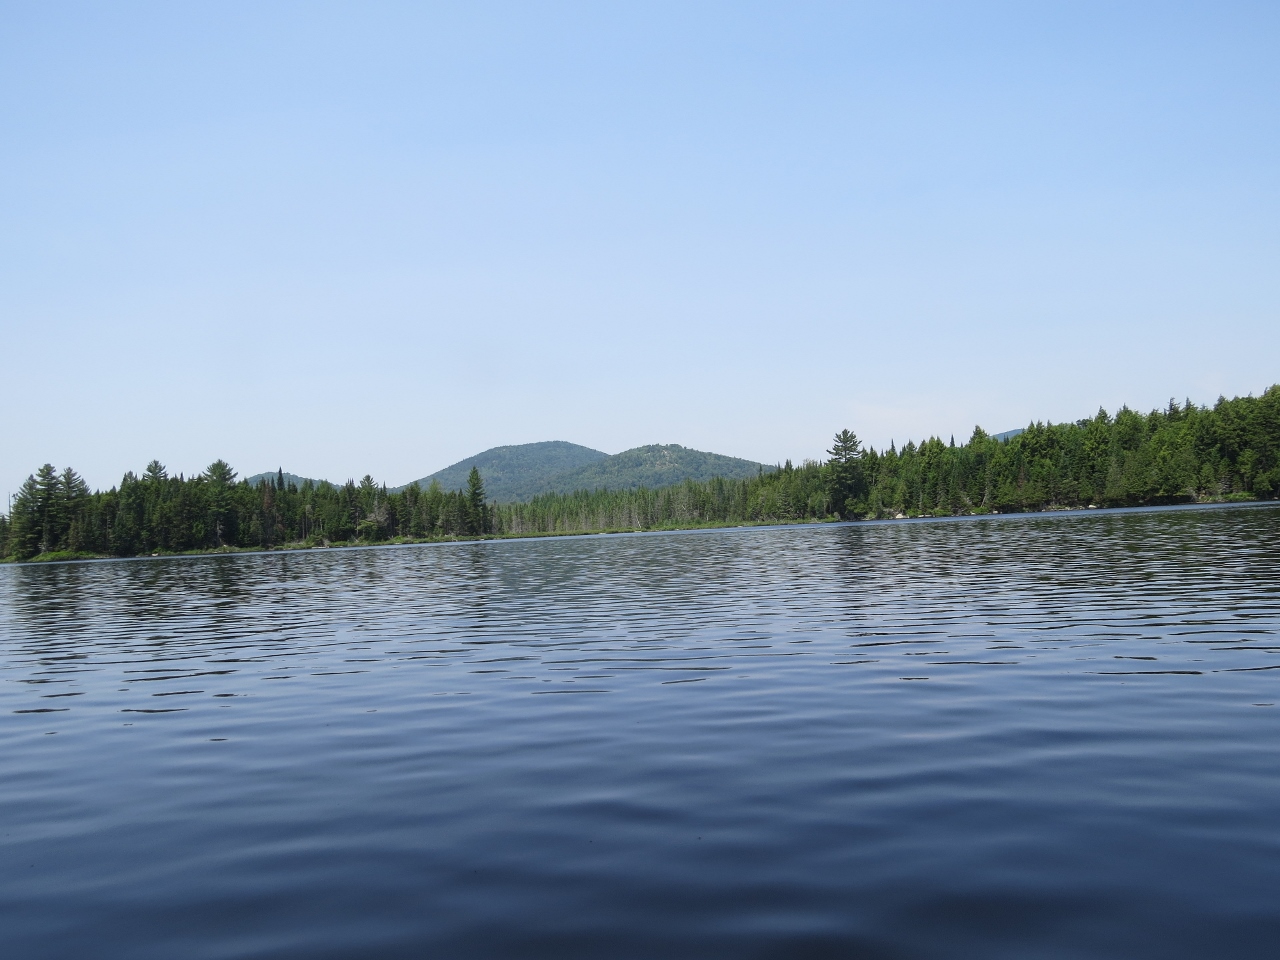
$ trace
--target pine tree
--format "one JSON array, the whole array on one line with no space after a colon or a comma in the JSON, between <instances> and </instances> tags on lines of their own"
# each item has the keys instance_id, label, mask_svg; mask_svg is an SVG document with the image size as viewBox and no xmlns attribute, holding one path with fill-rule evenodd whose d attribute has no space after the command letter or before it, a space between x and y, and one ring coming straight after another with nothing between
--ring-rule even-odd
<instances>
[{"instance_id":1,"label":"pine tree","mask_svg":"<svg viewBox=\"0 0 1280 960\"><path fill-rule=\"evenodd\" d=\"M228 486L234 483L237 475L235 471L224 460L218 459L205 470L204 477L210 483Z\"/></svg>"},{"instance_id":2,"label":"pine tree","mask_svg":"<svg viewBox=\"0 0 1280 960\"><path fill-rule=\"evenodd\" d=\"M67 467L63 471L60 478L62 494L69 503L78 503L89 495L88 486L74 469Z\"/></svg>"},{"instance_id":3,"label":"pine tree","mask_svg":"<svg viewBox=\"0 0 1280 960\"><path fill-rule=\"evenodd\" d=\"M486 505L486 497L482 477L477 467L473 466L469 474L466 495L466 517L469 534L480 534L488 532L488 511Z\"/></svg>"},{"instance_id":4,"label":"pine tree","mask_svg":"<svg viewBox=\"0 0 1280 960\"><path fill-rule=\"evenodd\" d=\"M203 478L209 487L209 505L211 528L216 546L221 547L235 539L235 513L233 507L232 487L235 481L236 473L225 461L218 459L206 469Z\"/></svg>"},{"instance_id":5,"label":"pine tree","mask_svg":"<svg viewBox=\"0 0 1280 960\"><path fill-rule=\"evenodd\" d=\"M852 519L864 512L865 506L860 502L867 492L861 461L861 445L855 434L845 428L835 435L833 446L828 452L830 458L826 464L828 489L831 502L837 514L843 519Z\"/></svg>"},{"instance_id":6,"label":"pine tree","mask_svg":"<svg viewBox=\"0 0 1280 960\"><path fill-rule=\"evenodd\" d=\"M19 559L27 559L39 553L42 534L40 511L40 491L34 476L30 474L20 488L11 505L9 541L9 554Z\"/></svg>"},{"instance_id":7,"label":"pine tree","mask_svg":"<svg viewBox=\"0 0 1280 960\"><path fill-rule=\"evenodd\" d=\"M62 522L58 475L54 467L47 463L36 472L36 483L38 494L37 509L41 531L40 552L46 553L56 550L60 538Z\"/></svg>"},{"instance_id":8,"label":"pine tree","mask_svg":"<svg viewBox=\"0 0 1280 960\"><path fill-rule=\"evenodd\" d=\"M90 494L87 484L74 469L66 467L59 478L58 501L59 499L60 543L72 551L80 551L83 545L82 513L89 500Z\"/></svg>"}]
</instances>

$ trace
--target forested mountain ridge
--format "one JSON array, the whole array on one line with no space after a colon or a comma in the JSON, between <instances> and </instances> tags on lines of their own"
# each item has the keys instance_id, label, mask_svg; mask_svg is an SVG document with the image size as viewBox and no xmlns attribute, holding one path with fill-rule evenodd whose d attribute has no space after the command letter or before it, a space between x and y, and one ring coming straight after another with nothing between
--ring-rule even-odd
<instances>
[{"instance_id":1,"label":"forested mountain ridge","mask_svg":"<svg viewBox=\"0 0 1280 960\"><path fill-rule=\"evenodd\" d=\"M1256 396L1221 399L1211 408L1172 402L1145 415L1125 408L1067 424L1034 424L1005 441L976 428L966 444L935 438L884 451L866 450L848 430L837 435L827 459L739 478L715 477L656 488L590 489L540 495L525 503L494 504L487 498L480 470L470 470L465 490L445 491L438 483L391 492L367 475L359 484L293 484L273 479L252 487L220 459L195 478L172 477L154 460L140 477L128 472L117 488L92 494L74 470L45 465L23 484L8 516L0 517L0 556L19 560L89 554L117 556L224 548L261 548L420 539L930 515L939 516L1096 506L1117 506L1239 499L1275 499L1280 492L1280 386Z\"/></svg>"},{"instance_id":2,"label":"forested mountain ridge","mask_svg":"<svg viewBox=\"0 0 1280 960\"><path fill-rule=\"evenodd\" d=\"M580 490L608 489L617 490L666 486L687 480L706 481L716 476L739 479L755 476L774 467L738 458L695 450L674 444L637 447L592 463L577 470L550 478L545 489L536 493L564 493Z\"/></svg>"},{"instance_id":3,"label":"forested mountain ridge","mask_svg":"<svg viewBox=\"0 0 1280 960\"><path fill-rule=\"evenodd\" d=\"M463 460L415 482L425 489L435 480L445 489L458 489L466 484L470 470L475 466L483 475L488 496L499 501L524 500L553 488L549 484L553 479L605 459L609 456L601 451L564 441L547 441L495 447ZM407 484L392 491L399 492L407 488Z\"/></svg>"},{"instance_id":4,"label":"forested mountain ridge","mask_svg":"<svg viewBox=\"0 0 1280 960\"><path fill-rule=\"evenodd\" d=\"M602 488L617 489L664 486L690 479L704 481L716 476L743 478L774 468L746 460L692 449L673 444L641 446L613 455L562 441L554 441L493 448L414 482L425 488L437 480L444 489L456 489L465 484L470 468L477 467L483 476L488 497L502 503L521 502L546 493Z\"/></svg>"},{"instance_id":5,"label":"forested mountain ridge","mask_svg":"<svg viewBox=\"0 0 1280 960\"><path fill-rule=\"evenodd\" d=\"M318 485L321 481L278 470L274 472L264 472L246 478L246 482L255 487L269 480L273 480L282 485L292 484L299 487L307 483Z\"/></svg>"}]
</instances>

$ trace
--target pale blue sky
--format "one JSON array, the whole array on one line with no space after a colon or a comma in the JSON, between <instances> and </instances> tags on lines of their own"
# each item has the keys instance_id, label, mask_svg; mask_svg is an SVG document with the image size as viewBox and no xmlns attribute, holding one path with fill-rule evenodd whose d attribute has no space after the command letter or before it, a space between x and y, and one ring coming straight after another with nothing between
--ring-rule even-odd
<instances>
[{"instance_id":1,"label":"pale blue sky","mask_svg":"<svg viewBox=\"0 0 1280 960\"><path fill-rule=\"evenodd\" d=\"M103 488L154 457L188 474L223 456L244 474L274 467L339 480L365 473L398 484L496 444L563 438L613 452L668 441L764 461L819 456L841 426L876 444L1081 417L1098 409L1257 392L1280 379L1280 8L1273 4L472 4L0 4L0 338L4 354L0 495L45 461L74 466Z\"/></svg>"}]
</instances>

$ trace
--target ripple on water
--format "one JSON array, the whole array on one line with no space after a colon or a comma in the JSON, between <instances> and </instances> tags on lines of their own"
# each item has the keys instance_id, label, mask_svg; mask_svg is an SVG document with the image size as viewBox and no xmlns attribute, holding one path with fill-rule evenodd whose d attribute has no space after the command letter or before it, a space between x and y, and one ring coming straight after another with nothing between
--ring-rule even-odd
<instances>
[{"instance_id":1,"label":"ripple on water","mask_svg":"<svg viewBox=\"0 0 1280 960\"><path fill-rule=\"evenodd\" d=\"M951 522L841 525L0 568L0 918L14 956L770 955L1159 957L1270 956L1280 927L1280 713L1280 545L1280 509L1124 511Z\"/></svg>"}]
</instances>

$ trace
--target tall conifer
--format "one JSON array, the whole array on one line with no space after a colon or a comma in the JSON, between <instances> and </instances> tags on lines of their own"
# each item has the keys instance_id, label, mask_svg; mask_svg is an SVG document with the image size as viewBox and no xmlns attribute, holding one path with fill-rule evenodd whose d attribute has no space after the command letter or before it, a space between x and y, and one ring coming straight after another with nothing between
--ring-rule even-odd
<instances>
[{"instance_id":1,"label":"tall conifer","mask_svg":"<svg viewBox=\"0 0 1280 960\"><path fill-rule=\"evenodd\" d=\"M488 532L486 497L482 477L477 467L473 466L468 476L468 482L466 496L467 520L470 533L479 534Z\"/></svg>"}]
</instances>

